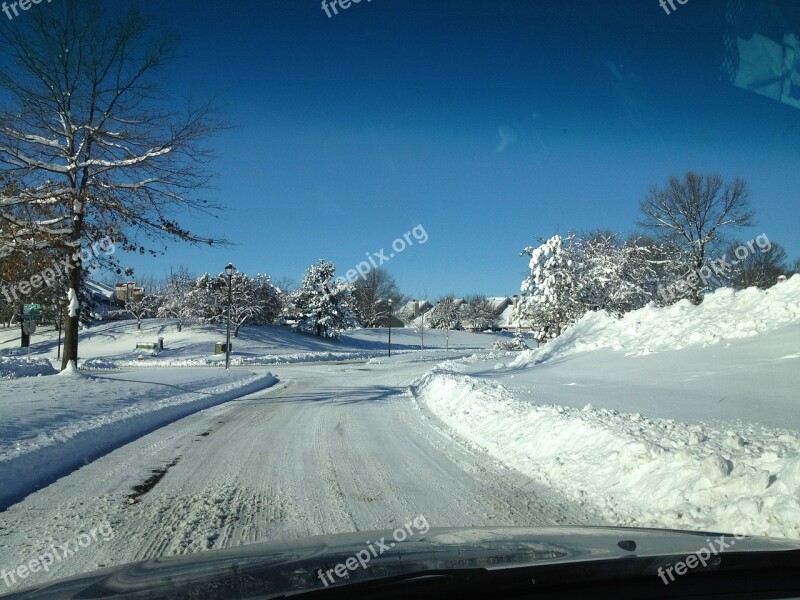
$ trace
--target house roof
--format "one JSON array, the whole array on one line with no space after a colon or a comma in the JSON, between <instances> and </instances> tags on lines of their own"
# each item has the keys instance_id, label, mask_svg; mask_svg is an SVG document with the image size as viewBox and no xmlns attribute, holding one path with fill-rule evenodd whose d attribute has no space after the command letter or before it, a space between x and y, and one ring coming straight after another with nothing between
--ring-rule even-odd
<instances>
[{"instance_id":1,"label":"house roof","mask_svg":"<svg viewBox=\"0 0 800 600\"><path fill-rule=\"evenodd\" d=\"M94 296L104 298L107 300L112 300L115 296L115 288L110 286L87 278L84 282L86 290Z\"/></svg>"}]
</instances>

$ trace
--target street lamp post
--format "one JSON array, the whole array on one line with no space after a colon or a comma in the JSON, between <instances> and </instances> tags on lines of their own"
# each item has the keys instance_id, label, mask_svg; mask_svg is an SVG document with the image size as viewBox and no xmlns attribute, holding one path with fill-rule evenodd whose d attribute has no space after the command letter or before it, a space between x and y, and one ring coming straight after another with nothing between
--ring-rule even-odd
<instances>
[{"instance_id":1,"label":"street lamp post","mask_svg":"<svg viewBox=\"0 0 800 600\"><path fill-rule=\"evenodd\" d=\"M392 307L393 309L393 302L391 298L388 301L389 306L388 335L388 356L391 357L391 329L393 312Z\"/></svg>"},{"instance_id":2,"label":"street lamp post","mask_svg":"<svg viewBox=\"0 0 800 600\"><path fill-rule=\"evenodd\" d=\"M230 337L231 315L232 293L232 277L236 270L234 266L230 262L224 269L228 279L228 295L227 318L226 350L226 356L225 369L228 370L230 363L230 354L231 346Z\"/></svg>"},{"instance_id":3,"label":"street lamp post","mask_svg":"<svg viewBox=\"0 0 800 600\"><path fill-rule=\"evenodd\" d=\"M60 354L61 352L61 340L63 324L64 310L67 304L66 298L59 298L57 302L59 310L58 311L58 348L57 359L61 358Z\"/></svg>"}]
</instances>

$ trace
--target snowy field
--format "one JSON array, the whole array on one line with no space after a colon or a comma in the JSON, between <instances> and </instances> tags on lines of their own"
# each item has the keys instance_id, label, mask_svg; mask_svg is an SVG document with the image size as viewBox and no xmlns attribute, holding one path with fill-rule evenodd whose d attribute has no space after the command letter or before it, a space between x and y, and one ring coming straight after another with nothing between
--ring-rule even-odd
<instances>
[{"instance_id":1,"label":"snowy field","mask_svg":"<svg viewBox=\"0 0 800 600\"><path fill-rule=\"evenodd\" d=\"M131 320L96 324L81 332L79 369L110 369L134 367L197 366L221 366L224 362L225 356L213 354L215 342L225 343L225 327L205 325L188 326L178 332L176 324L172 319L145 319L139 332ZM361 360L387 355L388 329L359 329L344 333L339 340L328 340L295 332L287 327L251 327L244 325L238 338L232 338L232 364L254 366L336 360ZM19 330L0 329L0 378L54 373L45 359L55 362L58 341L57 332L48 327L39 329L34 336L29 362L25 349L19 349ZM508 334L473 334L457 331L450 334L449 348L459 352L489 349L494 341L509 338ZM407 328L392 328L392 353L400 353L420 351L420 335ZM426 350L438 351L445 348L445 338L439 331L426 329L423 342ZM136 343L157 343L159 338L164 338L164 350L155 354L149 350L136 350ZM25 357L24 361L18 361L14 355Z\"/></svg>"},{"instance_id":2,"label":"snowy field","mask_svg":"<svg viewBox=\"0 0 800 600\"><path fill-rule=\"evenodd\" d=\"M647 307L620 320L591 313L550 345L519 353L490 351L499 335L453 332L448 353L441 333L426 331L424 353L414 331L392 329L392 357L387 357L387 330L358 330L333 343L275 327L244 328L234 344L234 368L226 372L212 350L225 337L222 328L188 327L178 334L173 322L146 320L140 333L131 322L99 325L81 334L82 371L55 375L55 332L36 332L31 360L16 353L17 332L0 330L0 567L13 568L50 545L71 539L101 523L108 523L116 537L93 545L49 573L37 573L25 585L132 560L311 535L386 528L420 513L434 526L609 524L729 531L800 539L800 276L765 292L720 290L697 308L684 302L665 309ZM136 343L164 337L164 352L135 351Z\"/></svg>"}]
</instances>

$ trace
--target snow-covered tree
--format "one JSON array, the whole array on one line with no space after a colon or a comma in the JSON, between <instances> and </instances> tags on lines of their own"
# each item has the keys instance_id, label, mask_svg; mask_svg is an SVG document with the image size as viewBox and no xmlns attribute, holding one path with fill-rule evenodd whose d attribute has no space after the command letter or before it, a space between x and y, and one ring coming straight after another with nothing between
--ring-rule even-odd
<instances>
[{"instance_id":1,"label":"snow-covered tree","mask_svg":"<svg viewBox=\"0 0 800 600\"><path fill-rule=\"evenodd\" d=\"M550 337L557 337L564 328L573 323L585 313L586 309L582 301L582 290L579 278L582 266L579 262L574 234L570 234L566 239L557 234L547 240L540 240L540 245L525 248L521 254L530 256L529 265L530 273L523 281L521 286L522 296L517 306L517 312L524 319L538 328L544 328Z\"/></svg>"},{"instance_id":2,"label":"snow-covered tree","mask_svg":"<svg viewBox=\"0 0 800 600\"><path fill-rule=\"evenodd\" d=\"M157 313L158 318L166 318L170 317L176 319L178 332L182 331L183 326L193 320L196 316L194 303L191 301L195 280L186 266L171 270L166 282L158 293L159 299Z\"/></svg>"},{"instance_id":3,"label":"snow-covered tree","mask_svg":"<svg viewBox=\"0 0 800 600\"><path fill-rule=\"evenodd\" d=\"M13 188L3 187L0 197L0 218L14 230L12 244L34 245L54 237L70 268L66 294L73 300L66 324L62 369L77 359L80 316L76 307L83 274L80 246L108 235L125 250L146 251L141 236L153 239L213 243L217 240L194 235L175 220L195 211L212 212L215 206L197 195L213 175L205 166L212 155L198 144L218 129L211 106L187 103L184 110L166 100L161 84L163 67L176 55L174 36L157 33L148 27L148 21L135 11L103 13L104 4L90 0L65 0L48 6L48 10L32 10L9 27L0 28L0 46L6 59L0 68L0 86L3 90L0 112L0 169L19 183ZM0 235L0 245L9 241L8 236Z\"/></svg>"},{"instance_id":4,"label":"snow-covered tree","mask_svg":"<svg viewBox=\"0 0 800 600\"><path fill-rule=\"evenodd\" d=\"M441 330L446 343L446 349L449 350L449 336L451 331L461 327L460 312L460 308L461 302L456 300L452 295L448 295L439 299L433 309L428 313L427 318L430 327Z\"/></svg>"},{"instance_id":5,"label":"snow-covered tree","mask_svg":"<svg viewBox=\"0 0 800 600\"><path fill-rule=\"evenodd\" d=\"M246 321L259 321L264 307L258 302L253 281L245 272L235 272L230 279L230 316L233 329L233 336L237 338L241 327ZM226 323L227 317L228 277L224 273L219 273L218 278L223 284L216 289L224 296L223 305L225 309L220 321Z\"/></svg>"},{"instance_id":6,"label":"snow-covered tree","mask_svg":"<svg viewBox=\"0 0 800 600\"><path fill-rule=\"evenodd\" d=\"M136 298L132 298L125 302L124 311L131 315L137 321L137 330L141 330L141 327L143 319L157 315L158 307L160 303L160 296L153 294L144 294L140 297Z\"/></svg>"},{"instance_id":7,"label":"snow-covered tree","mask_svg":"<svg viewBox=\"0 0 800 600\"><path fill-rule=\"evenodd\" d=\"M618 234L610 232L595 232L579 238L577 246L578 263L581 267L578 274L581 293L581 303L589 310L604 310L616 316L645 306L653 297L652 281L656 274L650 258L650 248L638 244L635 238L623 242Z\"/></svg>"},{"instance_id":8,"label":"snow-covered tree","mask_svg":"<svg viewBox=\"0 0 800 600\"><path fill-rule=\"evenodd\" d=\"M272 284L270 276L263 274L258 274L252 279L253 295L256 304L259 308L259 313L254 319L254 324L273 324L281 313L283 308L282 293L279 288Z\"/></svg>"},{"instance_id":9,"label":"snow-covered tree","mask_svg":"<svg viewBox=\"0 0 800 600\"><path fill-rule=\"evenodd\" d=\"M493 304L483 295L478 294L474 294L466 297L460 309L461 313L461 321L464 326L474 331L485 331L493 326L497 318L497 313Z\"/></svg>"},{"instance_id":10,"label":"snow-covered tree","mask_svg":"<svg viewBox=\"0 0 800 600\"><path fill-rule=\"evenodd\" d=\"M260 274L252 278L243 272L235 272L230 279L230 315L234 338L238 337L242 324L251 323L256 325L272 323L280 312L281 306L278 291L271 283L269 276ZM186 296L186 312L200 323L226 324L228 319L229 277L223 272L214 277L207 273L195 280L190 292Z\"/></svg>"},{"instance_id":11,"label":"snow-covered tree","mask_svg":"<svg viewBox=\"0 0 800 600\"><path fill-rule=\"evenodd\" d=\"M304 275L301 285L293 294L293 302L300 318L300 330L322 337L338 338L342 330L355 326L356 320L349 305L349 291L346 286L334 280L335 270L335 263L323 260L308 268Z\"/></svg>"}]
</instances>

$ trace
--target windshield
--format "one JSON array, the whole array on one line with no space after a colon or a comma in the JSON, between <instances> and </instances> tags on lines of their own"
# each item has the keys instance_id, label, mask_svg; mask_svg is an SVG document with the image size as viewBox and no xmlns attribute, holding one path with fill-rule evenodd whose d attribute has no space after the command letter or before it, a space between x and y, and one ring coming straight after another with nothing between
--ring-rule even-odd
<instances>
[{"instance_id":1,"label":"windshield","mask_svg":"<svg viewBox=\"0 0 800 600\"><path fill-rule=\"evenodd\" d=\"M18 0L0 5L0 576L0 593L137 561L331 534L382 531L381 541L363 536L345 575L437 528L626 526L800 540L800 238L800 4L791 0L449 1L296 0L255 2ZM347 579L335 569L317 574L325 586ZM716 548L713 536L689 552Z\"/></svg>"}]
</instances>

